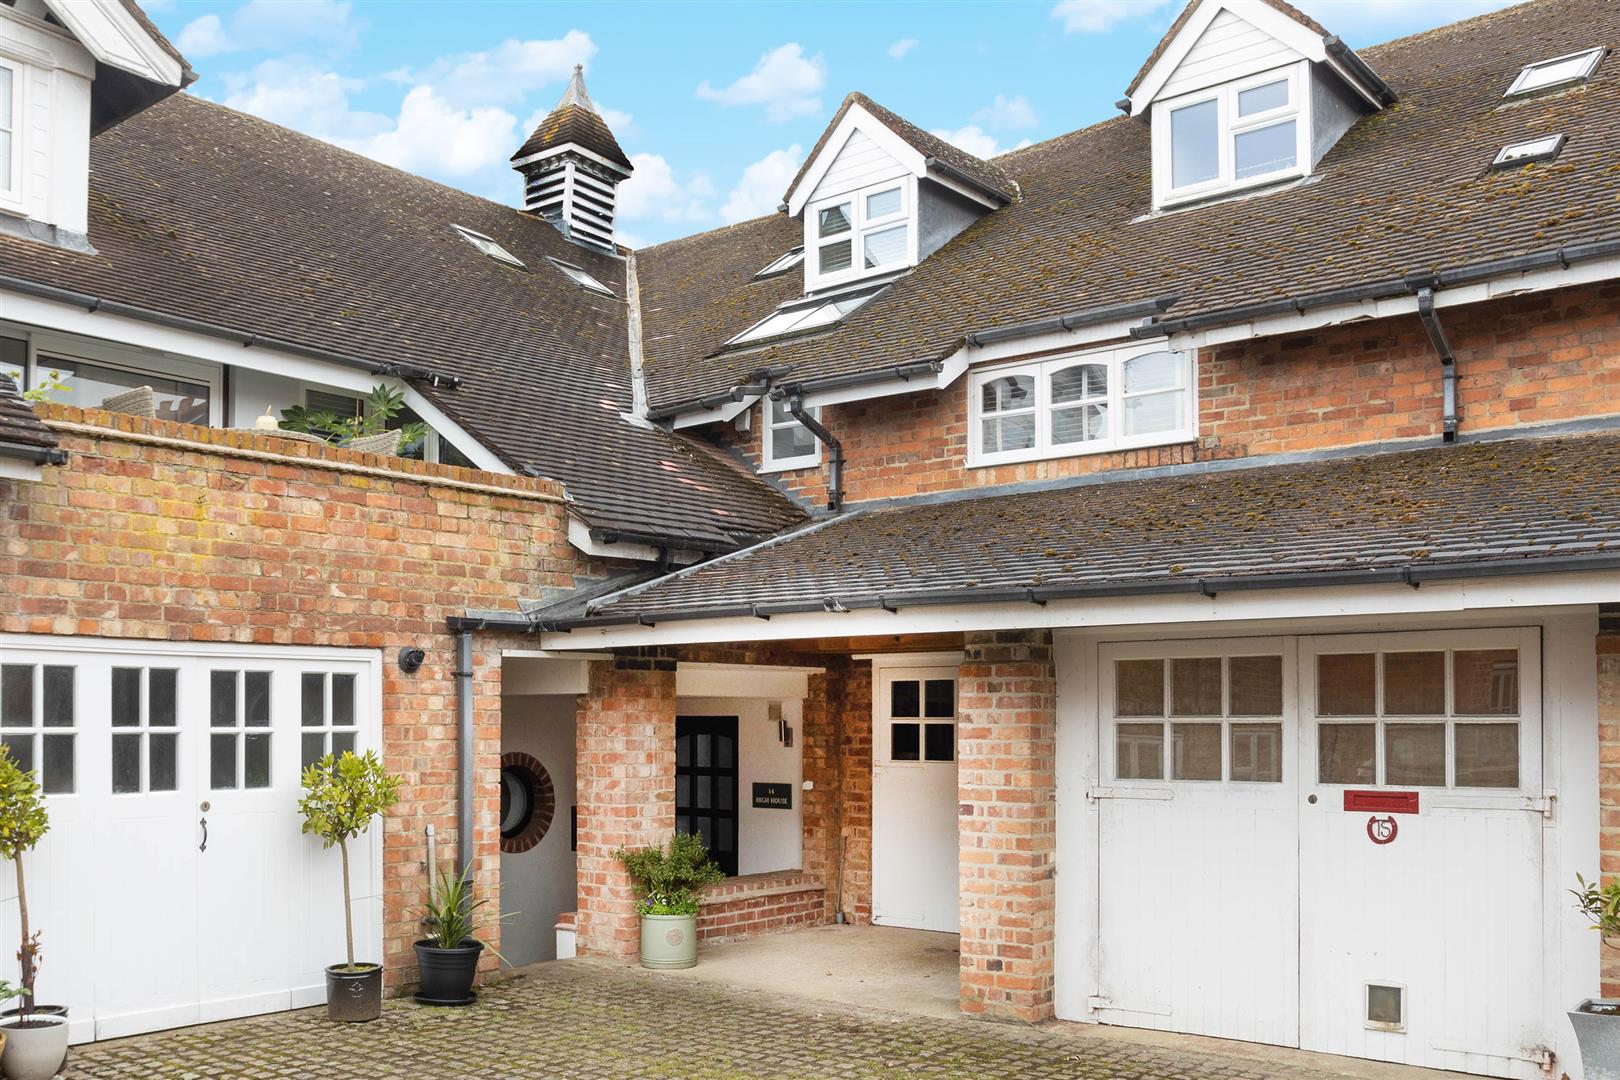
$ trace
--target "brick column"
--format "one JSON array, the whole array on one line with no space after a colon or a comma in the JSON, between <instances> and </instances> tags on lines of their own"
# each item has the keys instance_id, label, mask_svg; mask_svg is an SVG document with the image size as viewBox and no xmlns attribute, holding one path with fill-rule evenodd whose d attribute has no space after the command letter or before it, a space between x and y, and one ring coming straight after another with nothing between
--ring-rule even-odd
<instances>
[{"instance_id":1,"label":"brick column","mask_svg":"<svg viewBox=\"0 0 1620 1080\"><path fill-rule=\"evenodd\" d=\"M1055 676L1049 631L968 633L959 680L958 758L959 782L959 860L961 920L960 1003L964 1012L1032 1023L1052 1017L1055 904Z\"/></svg>"},{"instance_id":2,"label":"brick column","mask_svg":"<svg viewBox=\"0 0 1620 1080\"><path fill-rule=\"evenodd\" d=\"M675 660L654 650L639 650L591 664L589 692L580 697L577 715L577 945L580 953L634 960L639 955L639 923L627 877L613 853L621 846L645 846L665 843L674 831L675 728Z\"/></svg>"},{"instance_id":3,"label":"brick column","mask_svg":"<svg viewBox=\"0 0 1620 1080\"><path fill-rule=\"evenodd\" d=\"M1620 636L1598 636L1597 645L1600 827L1600 867L1604 881L1620 877ZM1603 946L1594 933L1593 941L1601 956L1601 992L1604 997L1620 996L1620 951Z\"/></svg>"}]
</instances>

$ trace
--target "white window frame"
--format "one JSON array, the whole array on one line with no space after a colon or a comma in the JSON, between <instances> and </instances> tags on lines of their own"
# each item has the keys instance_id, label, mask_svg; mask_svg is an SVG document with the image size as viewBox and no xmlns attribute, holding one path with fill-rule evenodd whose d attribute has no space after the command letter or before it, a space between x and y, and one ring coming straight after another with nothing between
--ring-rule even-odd
<instances>
[{"instance_id":1,"label":"white window frame","mask_svg":"<svg viewBox=\"0 0 1620 1080\"><path fill-rule=\"evenodd\" d=\"M1566 139L1562 132L1551 135L1542 136L1505 145L1492 162L1492 168L1507 168L1554 159L1560 154Z\"/></svg>"},{"instance_id":2,"label":"white window frame","mask_svg":"<svg viewBox=\"0 0 1620 1080\"><path fill-rule=\"evenodd\" d=\"M1524 66L1504 95L1504 99L1508 99L1538 95L1585 83L1589 80L1606 52L1605 47L1595 47L1531 63ZM1535 71L1582 57L1586 61L1576 73L1558 81L1533 86L1529 85Z\"/></svg>"},{"instance_id":3,"label":"white window frame","mask_svg":"<svg viewBox=\"0 0 1620 1080\"><path fill-rule=\"evenodd\" d=\"M1311 118L1307 62L1301 61L1247 77L1152 104L1153 184L1155 210L1233 191L1240 191L1310 174ZM1172 188L1173 169L1171 129L1173 112L1209 101L1217 102L1218 174L1212 179ZM1290 167L1240 179L1235 176L1235 144L1238 136L1290 120L1295 121L1295 163ZM1238 97L1242 92L1285 79L1289 86L1289 104L1248 117L1238 117Z\"/></svg>"},{"instance_id":4,"label":"white window frame","mask_svg":"<svg viewBox=\"0 0 1620 1080\"><path fill-rule=\"evenodd\" d=\"M756 280L771 277L785 272L797 266L804 261L806 254L804 247L800 246L791 249L768 264L754 275Z\"/></svg>"},{"instance_id":5,"label":"white window frame","mask_svg":"<svg viewBox=\"0 0 1620 1080\"><path fill-rule=\"evenodd\" d=\"M10 177L10 187L0 189L0 207L21 212L24 208L23 153L25 107L24 103L28 93L28 66L15 60L0 55L0 68L9 71L12 79L11 114L5 120L11 136Z\"/></svg>"},{"instance_id":6,"label":"white window frame","mask_svg":"<svg viewBox=\"0 0 1620 1080\"><path fill-rule=\"evenodd\" d=\"M452 228L461 238L492 259L518 269L527 269L526 265L496 240L480 232L458 224L452 224Z\"/></svg>"},{"instance_id":7,"label":"white window frame","mask_svg":"<svg viewBox=\"0 0 1620 1080\"><path fill-rule=\"evenodd\" d=\"M1161 340L1067 354L1047 359L989 367L973 371L966 383L969 397L967 467L982 467L1038 460L1067 458L1195 441L1198 433L1198 410L1196 350L1182 350L1182 390L1186 395L1185 425L1175 430L1128 437L1118 434L1123 421L1123 403L1128 396L1169 392L1160 389L1127 396L1123 388L1124 363L1137 357L1162 352L1176 352ZM1093 441L1057 444L1051 443L1051 376L1062 369L1096 363L1108 367L1107 402L1110 420L1110 436ZM1035 441L1031 448L991 452L983 450L982 388L987 382L1011 375L1028 375L1035 379ZM1064 402L1062 407L1078 407L1080 402Z\"/></svg>"},{"instance_id":8,"label":"white window frame","mask_svg":"<svg viewBox=\"0 0 1620 1080\"><path fill-rule=\"evenodd\" d=\"M816 200L806 206L804 217L804 265L807 292L858 279L896 272L917 264L918 243L916 177L902 176ZM842 203L851 203L851 266L845 270L822 274L819 267L819 251L823 244L837 241L843 233L824 238L819 235L819 215L822 210ZM866 236L903 224L908 228L906 252L901 261L880 267L868 268L864 265ZM867 218L867 198L896 189L901 193L900 209L894 213Z\"/></svg>"},{"instance_id":9,"label":"white window frame","mask_svg":"<svg viewBox=\"0 0 1620 1080\"><path fill-rule=\"evenodd\" d=\"M87 339L69 339L41 333L31 335L30 371L26 374L30 386L37 386L45 373L57 369L52 359L75 360L132 374L190 382L207 386L209 394L208 427L223 427L223 368L208 362L128 348L109 342L98 342ZM95 408L97 404L89 403L81 407Z\"/></svg>"},{"instance_id":10,"label":"white window frame","mask_svg":"<svg viewBox=\"0 0 1620 1080\"><path fill-rule=\"evenodd\" d=\"M775 431L791 428L804 428L803 424L788 413L786 421L778 422L773 416L774 401L767 397L761 399L760 405L762 420L760 425L762 446L760 472L779 472L818 467L822 460L822 443L812 435L814 450L809 454L779 458L773 455L773 435ZM819 421L820 417L820 407L812 407L807 411Z\"/></svg>"},{"instance_id":11,"label":"white window frame","mask_svg":"<svg viewBox=\"0 0 1620 1080\"><path fill-rule=\"evenodd\" d=\"M615 296L612 290L583 268L574 264L565 262L556 258L548 257L549 261L566 277L582 288L603 295L611 297Z\"/></svg>"}]
</instances>

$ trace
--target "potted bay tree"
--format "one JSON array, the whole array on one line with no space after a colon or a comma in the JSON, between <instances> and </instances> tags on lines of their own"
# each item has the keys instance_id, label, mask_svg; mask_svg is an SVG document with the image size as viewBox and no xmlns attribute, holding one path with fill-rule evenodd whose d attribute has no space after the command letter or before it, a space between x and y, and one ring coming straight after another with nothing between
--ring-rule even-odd
<instances>
[{"instance_id":1,"label":"potted bay tree","mask_svg":"<svg viewBox=\"0 0 1620 1080\"><path fill-rule=\"evenodd\" d=\"M6 985L6 997L20 997L21 1006L0 1025L0 1034L5 1035L0 1068L10 1080L48 1080L59 1072L67 1056L68 1024L65 1009L35 1006L34 993L41 953L39 931L31 929L24 876L23 858L49 831L48 816L36 773L19 768L7 748L0 747L0 855L13 862L15 868L20 924L20 990Z\"/></svg>"},{"instance_id":2,"label":"potted bay tree","mask_svg":"<svg viewBox=\"0 0 1620 1080\"><path fill-rule=\"evenodd\" d=\"M328 1018L335 1021L360 1022L378 1019L381 1013L382 963L356 962L355 958L348 842L363 834L376 819L396 803L400 781L384 769L374 750L359 756L346 750L339 758L329 754L306 768L302 778L304 794L299 803L304 832L319 837L326 848L339 847L342 865L343 903L347 962L326 967Z\"/></svg>"},{"instance_id":3,"label":"potted bay tree","mask_svg":"<svg viewBox=\"0 0 1620 1080\"><path fill-rule=\"evenodd\" d=\"M427 1005L458 1006L471 1004L477 998L472 988L482 953L487 948L500 960L500 953L479 935L488 927L509 916L487 917L481 911L491 903L488 897L475 899L471 867L460 877L442 872L430 887L421 914L428 936L413 945L419 964L421 986L414 1000Z\"/></svg>"},{"instance_id":4,"label":"potted bay tree","mask_svg":"<svg viewBox=\"0 0 1620 1080\"><path fill-rule=\"evenodd\" d=\"M675 833L665 847L647 847L631 850L621 848L615 853L630 877L641 920L641 962L644 967L656 969L690 968L696 964L696 921L703 887L724 880L724 875L697 835Z\"/></svg>"},{"instance_id":5,"label":"potted bay tree","mask_svg":"<svg viewBox=\"0 0 1620 1080\"><path fill-rule=\"evenodd\" d=\"M1620 1080L1620 1000L1587 998L1568 1014L1579 1047L1585 1077L1589 1080ZM1620 949L1620 881L1612 880L1606 884L1590 882L1577 873L1577 888L1570 890L1578 907L1601 936L1604 947Z\"/></svg>"}]
</instances>

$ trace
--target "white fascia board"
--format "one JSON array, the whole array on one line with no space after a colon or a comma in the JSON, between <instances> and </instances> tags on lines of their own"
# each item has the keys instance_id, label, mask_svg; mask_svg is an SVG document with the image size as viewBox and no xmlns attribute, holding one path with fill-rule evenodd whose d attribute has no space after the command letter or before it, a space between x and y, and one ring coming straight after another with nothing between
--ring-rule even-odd
<instances>
[{"instance_id":1,"label":"white fascia board","mask_svg":"<svg viewBox=\"0 0 1620 1080\"><path fill-rule=\"evenodd\" d=\"M719 422L729 422L741 413L752 407L760 399L760 395L745 395L739 400L726 402L719 406L706 410L680 413L671 419L674 429L679 429Z\"/></svg>"},{"instance_id":2,"label":"white fascia board","mask_svg":"<svg viewBox=\"0 0 1620 1080\"><path fill-rule=\"evenodd\" d=\"M743 698L804 699L808 694L808 678L811 674L823 672L826 668L773 665L758 665L682 662L676 666L676 692L678 696L692 698Z\"/></svg>"},{"instance_id":3,"label":"white fascia board","mask_svg":"<svg viewBox=\"0 0 1620 1080\"><path fill-rule=\"evenodd\" d=\"M1121 627L1194 623L1212 625L1364 616L1455 615L1491 610L1518 611L1530 607L1585 607L1604 602L1620 602L1620 572L1583 572L1424 582L1420 589L1401 584L1246 590L1207 597L1193 593L1048 601L1045 606L1025 603L946 605L855 610L843 613L815 612L774 615L768 619L747 617L659 622L649 614L654 624L589 627L541 635L542 648L559 651L665 645L1001 630Z\"/></svg>"},{"instance_id":4,"label":"white fascia board","mask_svg":"<svg viewBox=\"0 0 1620 1080\"><path fill-rule=\"evenodd\" d=\"M1328 58L1324 38L1260 0L1202 0L1201 5L1142 79L1129 98L1132 116L1140 116L1148 110L1169 78L1222 10L1227 10L1312 61L1323 62Z\"/></svg>"},{"instance_id":5,"label":"white fascia board","mask_svg":"<svg viewBox=\"0 0 1620 1080\"><path fill-rule=\"evenodd\" d=\"M608 542L598 541L590 535L589 527L571 514L568 521L568 539L573 546L591 557L637 561L657 562L667 554L670 563L688 565L701 561L704 556L701 552L678 549L666 551L652 545L622 541Z\"/></svg>"},{"instance_id":6,"label":"white fascia board","mask_svg":"<svg viewBox=\"0 0 1620 1080\"><path fill-rule=\"evenodd\" d=\"M967 368L967 351L960 349L945 360L941 370L934 373L922 372L903 379L896 377L879 382L847 386L820 391L810 391L803 394L804 404L813 407L874 399L927 390L942 390L948 388Z\"/></svg>"},{"instance_id":7,"label":"white fascia board","mask_svg":"<svg viewBox=\"0 0 1620 1080\"><path fill-rule=\"evenodd\" d=\"M403 392L404 403L414 411L442 437L447 438L481 470L513 476L514 471L499 458L480 443L462 426L450 418L432 402L407 383L394 378L380 378L384 382Z\"/></svg>"},{"instance_id":8,"label":"white fascia board","mask_svg":"<svg viewBox=\"0 0 1620 1080\"><path fill-rule=\"evenodd\" d=\"M846 113L821 151L804 175L788 192L785 199L790 218L799 215L854 131L859 130L875 141L887 153L910 171L913 176L920 178L926 174L926 160L923 154L899 137L859 104L853 104Z\"/></svg>"},{"instance_id":9,"label":"white fascia board","mask_svg":"<svg viewBox=\"0 0 1620 1080\"><path fill-rule=\"evenodd\" d=\"M45 0L47 7L80 43L102 62L161 85L180 87L183 75L182 66L163 48L123 5L115 0Z\"/></svg>"}]
</instances>

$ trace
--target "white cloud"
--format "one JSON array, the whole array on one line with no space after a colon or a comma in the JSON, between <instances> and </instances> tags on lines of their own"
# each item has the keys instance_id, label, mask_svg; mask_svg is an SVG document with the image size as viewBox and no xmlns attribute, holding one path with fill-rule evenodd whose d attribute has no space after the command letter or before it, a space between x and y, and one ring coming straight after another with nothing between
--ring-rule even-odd
<instances>
[{"instance_id":1,"label":"white cloud","mask_svg":"<svg viewBox=\"0 0 1620 1080\"><path fill-rule=\"evenodd\" d=\"M788 43L764 54L751 72L719 90L705 80L697 88L697 97L729 105L764 105L770 122L780 122L819 111L821 104L818 95L826 80L826 64L822 55L806 58L799 43Z\"/></svg>"},{"instance_id":2,"label":"white cloud","mask_svg":"<svg viewBox=\"0 0 1620 1080\"><path fill-rule=\"evenodd\" d=\"M720 210L720 217L729 224L775 212L801 163L802 151L800 145L794 144L784 149L776 150L746 167L737 185L732 188Z\"/></svg>"},{"instance_id":3,"label":"white cloud","mask_svg":"<svg viewBox=\"0 0 1620 1080\"><path fill-rule=\"evenodd\" d=\"M285 48L303 42L315 41L337 49L353 46L364 24L353 19L351 4L335 0L250 0L231 14L228 27L216 14L203 15L189 23L181 31L176 43L181 52L196 57L243 50Z\"/></svg>"},{"instance_id":4,"label":"white cloud","mask_svg":"<svg viewBox=\"0 0 1620 1080\"><path fill-rule=\"evenodd\" d=\"M1021 95L1011 98L998 94L991 105L974 113L971 119L974 124L993 130L1022 129L1035 127L1037 123L1035 111L1029 101Z\"/></svg>"},{"instance_id":5,"label":"white cloud","mask_svg":"<svg viewBox=\"0 0 1620 1080\"><path fill-rule=\"evenodd\" d=\"M918 39L908 37L897 40L888 47L887 52L888 56L895 60L902 60L919 44Z\"/></svg>"},{"instance_id":6,"label":"white cloud","mask_svg":"<svg viewBox=\"0 0 1620 1080\"><path fill-rule=\"evenodd\" d=\"M225 105L266 119L270 121L327 138L373 134L390 127L391 119L383 114L351 110L349 96L365 87L364 80L346 77L318 66L306 58L295 56L263 61L248 73L226 75Z\"/></svg>"},{"instance_id":7,"label":"white cloud","mask_svg":"<svg viewBox=\"0 0 1620 1080\"><path fill-rule=\"evenodd\" d=\"M443 99L430 84L413 87L404 98L399 114L390 127L362 137L334 137L331 141L390 165L416 173L460 178L471 176L505 160L522 140L515 115L493 105L461 109ZM517 180L511 181L515 193Z\"/></svg>"},{"instance_id":8,"label":"white cloud","mask_svg":"<svg viewBox=\"0 0 1620 1080\"><path fill-rule=\"evenodd\" d=\"M954 130L942 129L933 130L932 134L973 155L982 159L988 159L1013 150L1020 149L1031 144L1030 139L1023 139L1013 146L1005 147L1000 146L995 136L984 130L977 124L969 124Z\"/></svg>"},{"instance_id":9,"label":"white cloud","mask_svg":"<svg viewBox=\"0 0 1620 1080\"><path fill-rule=\"evenodd\" d=\"M1165 6L1168 0L1059 0L1050 11L1051 17L1062 22L1065 31L1071 33L1102 33L1127 20L1149 16Z\"/></svg>"},{"instance_id":10,"label":"white cloud","mask_svg":"<svg viewBox=\"0 0 1620 1080\"><path fill-rule=\"evenodd\" d=\"M447 100L463 103L516 103L531 93L551 83L561 83L569 77L575 64L588 64L599 50L588 33L573 28L558 39L507 39L492 49L443 57L417 72L405 73L412 83L432 85Z\"/></svg>"},{"instance_id":11,"label":"white cloud","mask_svg":"<svg viewBox=\"0 0 1620 1080\"><path fill-rule=\"evenodd\" d=\"M655 218L667 221L705 222L711 219L713 212L707 200L713 197L715 190L707 174L700 172L693 173L683 181L677 177L676 171L663 156L650 153L639 153L631 156L634 171L631 177L620 184L617 193L618 217L629 220Z\"/></svg>"}]
</instances>

